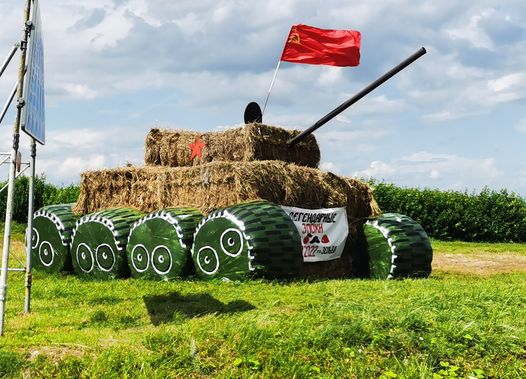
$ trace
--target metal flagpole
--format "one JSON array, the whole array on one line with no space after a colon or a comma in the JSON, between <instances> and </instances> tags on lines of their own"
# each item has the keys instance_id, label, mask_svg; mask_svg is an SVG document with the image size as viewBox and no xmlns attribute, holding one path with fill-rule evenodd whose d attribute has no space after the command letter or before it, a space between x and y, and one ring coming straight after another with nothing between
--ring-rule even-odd
<instances>
[{"instance_id":1,"label":"metal flagpole","mask_svg":"<svg viewBox=\"0 0 526 379\"><path fill-rule=\"evenodd\" d=\"M264 115L267 104L276 78L281 62L281 58L278 62L273 78L271 82L269 90L266 98L262 112L262 116Z\"/></svg>"},{"instance_id":2,"label":"metal flagpole","mask_svg":"<svg viewBox=\"0 0 526 379\"><path fill-rule=\"evenodd\" d=\"M31 304L30 300L31 296L32 276L31 251L32 247L33 216L34 208L34 190L35 174L36 152L36 143L34 138L31 138L31 160L30 162L31 168L29 180L28 219L26 234L26 261L25 284L25 299L24 312L29 313Z\"/></svg>"},{"instance_id":3,"label":"metal flagpole","mask_svg":"<svg viewBox=\"0 0 526 379\"><path fill-rule=\"evenodd\" d=\"M24 15L24 24L25 28L21 45L22 52L20 60L18 75L18 87L17 89L18 101L15 122L13 128L13 142L11 154L11 161L9 175L7 199L3 247L1 272L0 277L0 336L3 336L5 309L7 290L7 280L11 230L14 194L14 180L16 172L16 159L18 151L20 134L21 114L24 104L23 93L26 58L27 44L31 27L29 20L31 4L31 0L26 0Z\"/></svg>"}]
</instances>

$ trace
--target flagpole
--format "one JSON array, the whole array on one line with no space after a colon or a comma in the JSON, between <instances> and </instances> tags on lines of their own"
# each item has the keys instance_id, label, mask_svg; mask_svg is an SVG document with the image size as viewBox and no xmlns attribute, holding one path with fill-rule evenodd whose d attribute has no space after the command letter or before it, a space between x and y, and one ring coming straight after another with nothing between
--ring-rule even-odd
<instances>
[{"instance_id":1,"label":"flagpole","mask_svg":"<svg viewBox=\"0 0 526 379\"><path fill-rule=\"evenodd\" d=\"M266 98L262 112L262 116L264 115L267 104L277 75L281 63L281 59L279 59L275 71L273 78L271 82L269 90Z\"/></svg>"}]
</instances>

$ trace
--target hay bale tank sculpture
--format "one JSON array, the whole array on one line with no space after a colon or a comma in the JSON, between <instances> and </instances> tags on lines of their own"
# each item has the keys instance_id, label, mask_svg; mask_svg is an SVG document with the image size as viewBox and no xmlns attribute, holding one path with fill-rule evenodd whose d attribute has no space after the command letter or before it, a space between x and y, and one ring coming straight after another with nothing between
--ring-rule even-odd
<instances>
[{"instance_id":1,"label":"hay bale tank sculpture","mask_svg":"<svg viewBox=\"0 0 526 379\"><path fill-rule=\"evenodd\" d=\"M145 167L127 167L82 173L79 199L74 209L67 205L42 209L35 214L35 227L31 238L34 267L41 267L50 272L68 269L70 260L76 273L84 277L106 279L129 276L167 280L194 272L204 279L220 278L241 279L253 277L288 278L301 276L340 277L360 276L377 278L426 277L431 273L432 250L429 239L421 226L407 216L396 214L381 215L368 185L358 180L338 176L318 169L320 151L312 132L373 90L426 53L422 48L301 133L262 124L261 112L257 103L250 103L245 112L245 127L219 132L197 134L189 131L152 129L146 139ZM347 216L337 222L346 224L343 251L336 259L314 263L304 262L304 249L300 232L282 206L305 209L344 208ZM72 228L74 213L81 216ZM321 239L314 235L317 243L324 243L325 234Z\"/></svg>"},{"instance_id":2,"label":"hay bale tank sculpture","mask_svg":"<svg viewBox=\"0 0 526 379\"><path fill-rule=\"evenodd\" d=\"M288 149L286 142L300 132L252 122L242 127L225 131L198 134L190 131L152 129L146 138L145 167L124 167L82 173L79 200L73 209L69 206L39 210L34 217L46 217L47 223L36 222L34 233L41 241L49 240L44 253L39 242L32 248L35 267L43 266L49 272L65 270L72 265L79 277L109 279L131 276L141 278L168 280L194 273L205 279L217 278L240 279L254 277L277 278L310 277L369 277L384 278L412 276L426 277L431 271L431 247L427 236L420 226L406 216L396 215L380 216L371 188L359 180L342 177L318 169L320 151L313 134ZM344 207L346 212L349 234L341 258L313 263L305 262L302 241L297 228L281 206L314 209ZM61 232L60 217L68 221L67 238L50 237ZM65 241L70 251L70 257L64 258Z\"/></svg>"}]
</instances>

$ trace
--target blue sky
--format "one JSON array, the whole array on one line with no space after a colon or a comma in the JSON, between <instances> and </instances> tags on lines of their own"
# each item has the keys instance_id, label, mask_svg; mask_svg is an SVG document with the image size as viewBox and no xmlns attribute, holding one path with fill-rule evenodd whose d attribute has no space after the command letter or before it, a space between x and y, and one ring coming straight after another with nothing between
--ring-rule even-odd
<instances>
[{"instance_id":1,"label":"blue sky","mask_svg":"<svg viewBox=\"0 0 526 379\"><path fill-rule=\"evenodd\" d=\"M198 131L214 131L241 124L245 105L251 101L263 103L291 24L302 23L329 29L355 29L362 32L361 66L343 68L282 63L264 119L265 123L302 130L424 45L429 53L315 133L321 149L323 169L347 176L372 177L401 185L457 190L506 189L526 195L526 2L517 0L489 1L421 1L397 0L370 2L342 0L272 0L264 2L236 0L93 0L81 2L70 0L40 0L45 50L47 144L39 149L37 172L43 172L55 184L78 183L81 171L143 163L144 139L150 127L180 128ZM0 4L0 60L20 37L23 1L3 0ZM0 99L3 103L16 78L16 63L0 79ZM12 113L0 128L1 151L10 150ZM22 137L22 152L27 158L29 141Z\"/></svg>"}]
</instances>

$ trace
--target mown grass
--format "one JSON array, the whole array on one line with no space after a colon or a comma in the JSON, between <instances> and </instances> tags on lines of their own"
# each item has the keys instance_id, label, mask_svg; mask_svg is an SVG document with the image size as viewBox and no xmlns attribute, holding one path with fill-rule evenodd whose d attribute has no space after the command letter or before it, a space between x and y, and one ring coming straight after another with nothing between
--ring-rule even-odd
<instances>
[{"instance_id":1,"label":"mown grass","mask_svg":"<svg viewBox=\"0 0 526 379\"><path fill-rule=\"evenodd\" d=\"M526 244L516 243L480 243L456 241L453 242L447 241L432 240L432 245L435 253L442 254L440 253L461 254L505 254L526 256Z\"/></svg>"},{"instance_id":2,"label":"mown grass","mask_svg":"<svg viewBox=\"0 0 526 379\"><path fill-rule=\"evenodd\" d=\"M27 226L26 224L15 222L17 221L12 221L11 230L11 234L12 240L17 241L23 242L24 240L25 231ZM0 222L0 237L2 237L2 241L0 241L0 244L3 240L3 239L5 224L4 222Z\"/></svg>"},{"instance_id":3,"label":"mown grass","mask_svg":"<svg viewBox=\"0 0 526 379\"><path fill-rule=\"evenodd\" d=\"M108 378L119 377L159 378L170 377L193 378L214 377L325 378L526 378L526 290L524 273L491 276L459 275L440 271L426 280L379 281L355 280L300 281L284 283L262 281L230 282L175 281L158 283L131 279L108 282L83 281L71 275L51 276L35 273L31 315L23 315L23 275L11 273L5 337L0 340L0 376Z\"/></svg>"}]
</instances>

